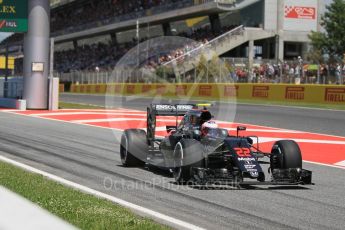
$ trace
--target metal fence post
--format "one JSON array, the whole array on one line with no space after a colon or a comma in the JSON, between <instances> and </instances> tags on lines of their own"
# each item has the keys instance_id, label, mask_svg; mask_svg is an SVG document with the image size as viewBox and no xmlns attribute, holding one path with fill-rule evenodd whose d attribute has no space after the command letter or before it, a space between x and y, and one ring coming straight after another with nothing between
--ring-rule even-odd
<instances>
[{"instance_id":1,"label":"metal fence post","mask_svg":"<svg viewBox=\"0 0 345 230\"><path fill-rule=\"evenodd\" d=\"M281 84L284 83L283 72L283 63L279 65L278 64L279 71L280 77L279 75L280 79L280 82Z\"/></svg>"},{"instance_id":2,"label":"metal fence post","mask_svg":"<svg viewBox=\"0 0 345 230\"><path fill-rule=\"evenodd\" d=\"M341 68L340 73L340 80L341 80L340 84L343 85L344 83L344 69L345 65L344 64Z\"/></svg>"},{"instance_id":3,"label":"metal fence post","mask_svg":"<svg viewBox=\"0 0 345 230\"><path fill-rule=\"evenodd\" d=\"M330 74L330 69L328 64L326 65L327 69L327 75L326 84L329 84Z\"/></svg>"},{"instance_id":4,"label":"metal fence post","mask_svg":"<svg viewBox=\"0 0 345 230\"><path fill-rule=\"evenodd\" d=\"M206 82L209 83L209 70L208 67L209 69L209 64L207 60L206 67Z\"/></svg>"},{"instance_id":5,"label":"metal fence post","mask_svg":"<svg viewBox=\"0 0 345 230\"><path fill-rule=\"evenodd\" d=\"M320 65L318 62L317 67L317 84L321 84L320 79Z\"/></svg>"},{"instance_id":6,"label":"metal fence post","mask_svg":"<svg viewBox=\"0 0 345 230\"><path fill-rule=\"evenodd\" d=\"M197 81L196 77L197 73L196 70L197 72L196 67L193 63L194 71L194 83L198 82Z\"/></svg>"},{"instance_id":7,"label":"metal fence post","mask_svg":"<svg viewBox=\"0 0 345 230\"><path fill-rule=\"evenodd\" d=\"M222 70L221 72L222 67L220 61L219 63L219 82L223 82L222 79L223 81L222 76Z\"/></svg>"}]
</instances>

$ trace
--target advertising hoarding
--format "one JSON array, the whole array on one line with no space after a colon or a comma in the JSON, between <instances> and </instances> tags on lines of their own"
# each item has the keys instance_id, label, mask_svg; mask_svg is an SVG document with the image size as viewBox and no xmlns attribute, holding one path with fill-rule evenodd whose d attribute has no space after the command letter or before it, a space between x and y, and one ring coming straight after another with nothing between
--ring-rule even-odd
<instances>
[{"instance_id":1,"label":"advertising hoarding","mask_svg":"<svg viewBox=\"0 0 345 230\"><path fill-rule=\"evenodd\" d=\"M318 0L284 0L284 4L283 27L284 30L297 31L317 31L318 19Z\"/></svg>"},{"instance_id":2,"label":"advertising hoarding","mask_svg":"<svg viewBox=\"0 0 345 230\"><path fill-rule=\"evenodd\" d=\"M0 0L0 32L27 32L28 28L28 1L26 0Z\"/></svg>"}]
</instances>

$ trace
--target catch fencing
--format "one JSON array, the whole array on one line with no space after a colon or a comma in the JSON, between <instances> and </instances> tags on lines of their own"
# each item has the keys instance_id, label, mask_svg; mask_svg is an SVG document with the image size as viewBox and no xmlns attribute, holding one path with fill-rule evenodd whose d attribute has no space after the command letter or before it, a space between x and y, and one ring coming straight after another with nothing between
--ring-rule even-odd
<instances>
[{"instance_id":1,"label":"catch fencing","mask_svg":"<svg viewBox=\"0 0 345 230\"><path fill-rule=\"evenodd\" d=\"M211 60L195 67L194 69L180 73L173 68L161 66L156 68L144 67L137 69L123 67L108 71L74 71L70 73L55 73L55 77L60 77L60 82L76 84L95 84L118 83L160 83L164 82L173 83L226 83L230 82L237 83L274 83L297 84L345 84L345 67L341 63L337 64L328 64L300 63L297 61L285 61L277 63L276 60L262 59L255 59L252 70L249 67L249 62L247 58L223 58L215 63Z\"/></svg>"}]
</instances>

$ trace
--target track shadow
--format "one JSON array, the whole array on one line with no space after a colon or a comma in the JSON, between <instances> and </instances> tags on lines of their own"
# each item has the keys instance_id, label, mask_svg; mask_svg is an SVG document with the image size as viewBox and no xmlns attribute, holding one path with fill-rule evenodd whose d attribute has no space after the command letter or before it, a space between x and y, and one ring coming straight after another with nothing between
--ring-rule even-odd
<instances>
[{"instance_id":1,"label":"track shadow","mask_svg":"<svg viewBox=\"0 0 345 230\"><path fill-rule=\"evenodd\" d=\"M249 184L243 185L239 185L235 184L231 185L199 185L192 182L191 183L187 183L179 186L186 186L194 189L201 190L309 190L312 188L305 187L302 185L294 185L276 186L260 187L263 185L247 185ZM175 182L168 182L176 186L180 184Z\"/></svg>"},{"instance_id":2,"label":"track shadow","mask_svg":"<svg viewBox=\"0 0 345 230\"><path fill-rule=\"evenodd\" d=\"M173 176L171 172L166 168L156 166L152 165L146 165L142 167L133 167L131 168L135 168L151 172L155 174L156 175L164 176L165 177L172 178ZM121 164L118 165L118 167L125 168L129 168Z\"/></svg>"},{"instance_id":3,"label":"track shadow","mask_svg":"<svg viewBox=\"0 0 345 230\"><path fill-rule=\"evenodd\" d=\"M236 183L224 185L218 185L214 184L204 185L197 184L194 182L188 182L182 185L175 182L170 181L169 183L176 186L184 186L198 190L310 190L311 188L300 185L264 185L236 184ZM169 178L173 177L172 173L166 168L149 165L148 164L143 167L134 167L137 168L147 171L152 172L153 174ZM117 165L118 167L122 167L127 168L122 165Z\"/></svg>"},{"instance_id":4,"label":"track shadow","mask_svg":"<svg viewBox=\"0 0 345 230\"><path fill-rule=\"evenodd\" d=\"M172 178L173 176L169 169L162 167L160 167L152 165L146 165L143 169L147 170L155 174L156 175L164 176L165 177Z\"/></svg>"},{"instance_id":5,"label":"track shadow","mask_svg":"<svg viewBox=\"0 0 345 230\"><path fill-rule=\"evenodd\" d=\"M260 185L240 185L241 189L250 190L310 190L311 188L306 187L302 185L280 185L264 187L260 187Z\"/></svg>"}]
</instances>

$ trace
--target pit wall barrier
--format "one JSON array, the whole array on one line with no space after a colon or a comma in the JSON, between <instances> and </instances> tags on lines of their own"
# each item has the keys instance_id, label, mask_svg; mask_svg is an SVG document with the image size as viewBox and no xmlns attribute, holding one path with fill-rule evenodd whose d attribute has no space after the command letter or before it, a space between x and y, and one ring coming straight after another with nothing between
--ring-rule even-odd
<instances>
[{"instance_id":1,"label":"pit wall barrier","mask_svg":"<svg viewBox=\"0 0 345 230\"><path fill-rule=\"evenodd\" d=\"M280 84L226 84L222 83L218 84L208 84L204 83L198 84L187 83L183 84L137 84L128 83L124 84L98 84L78 85L72 84L70 91L74 93L97 94L131 95L150 96L182 97L200 98L212 100L231 99L258 100L263 101L263 100L281 102L311 103L324 104L341 104L345 105L345 86L329 85L302 85Z\"/></svg>"}]
</instances>

